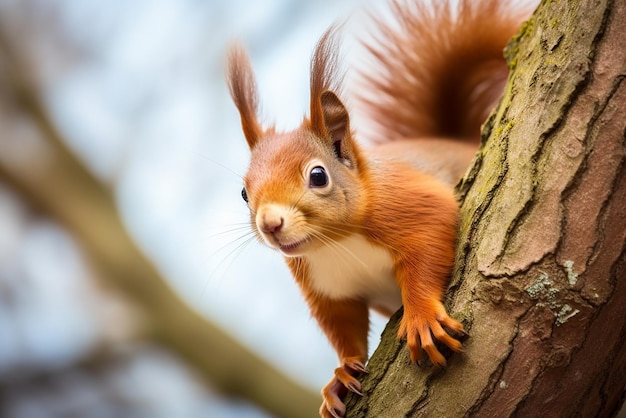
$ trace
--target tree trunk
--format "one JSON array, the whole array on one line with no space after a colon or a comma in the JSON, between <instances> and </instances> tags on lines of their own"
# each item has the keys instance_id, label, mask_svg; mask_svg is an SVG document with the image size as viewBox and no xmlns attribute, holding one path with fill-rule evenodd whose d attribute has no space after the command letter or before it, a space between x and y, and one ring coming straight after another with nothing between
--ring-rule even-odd
<instances>
[{"instance_id":1,"label":"tree trunk","mask_svg":"<svg viewBox=\"0 0 626 418\"><path fill-rule=\"evenodd\" d=\"M626 386L626 164L626 10L626 2L620 0L544 1L505 51L511 71L506 93L484 127L482 145L475 162L458 189L462 199L460 237L448 306L469 332L464 355L452 355L445 370L411 365L405 344L395 339L400 313L394 317L383 334L382 343L370 361L363 385L364 397L349 396L347 416L524 417L613 416L620 410Z\"/></svg>"}]
</instances>

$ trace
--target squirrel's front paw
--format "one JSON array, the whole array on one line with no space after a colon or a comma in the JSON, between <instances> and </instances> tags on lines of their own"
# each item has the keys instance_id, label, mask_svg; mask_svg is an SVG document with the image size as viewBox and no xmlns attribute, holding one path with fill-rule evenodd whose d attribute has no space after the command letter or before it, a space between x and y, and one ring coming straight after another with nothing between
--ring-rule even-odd
<instances>
[{"instance_id":1,"label":"squirrel's front paw","mask_svg":"<svg viewBox=\"0 0 626 418\"><path fill-rule=\"evenodd\" d=\"M417 363L422 357L422 349L427 353L432 363L437 366L446 366L446 360L436 347L433 341L432 336L443 343L455 352L459 352L463 351L463 347L461 343L446 332L443 327L455 333L461 334L465 334L463 325L449 316L446 312L442 304L438 303L436 306L428 308L421 307L409 309L405 306L404 313L398 332L398 338L406 338L411 360Z\"/></svg>"},{"instance_id":2,"label":"squirrel's front paw","mask_svg":"<svg viewBox=\"0 0 626 418\"><path fill-rule=\"evenodd\" d=\"M339 418L344 416L346 410L342 398L346 395L348 390L361 395L361 385L355 376L360 373L366 373L365 367L362 361L357 358L346 358L341 361L341 366L335 369L335 375L327 385L322 390L323 402L320 411L320 415L325 418L331 418L329 417Z\"/></svg>"}]
</instances>

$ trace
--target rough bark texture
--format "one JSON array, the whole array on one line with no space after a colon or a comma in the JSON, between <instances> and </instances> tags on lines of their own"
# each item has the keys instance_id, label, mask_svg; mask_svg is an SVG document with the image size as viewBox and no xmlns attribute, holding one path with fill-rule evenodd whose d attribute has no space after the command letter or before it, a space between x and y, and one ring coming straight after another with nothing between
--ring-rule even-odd
<instances>
[{"instance_id":1,"label":"rough bark texture","mask_svg":"<svg viewBox=\"0 0 626 418\"><path fill-rule=\"evenodd\" d=\"M392 319L368 367L370 373L363 378L363 397L350 396L347 416L514 417L614 416L622 405L626 381L626 98L626 2L620 0L544 1L506 50L511 72L506 94L483 128L483 143L474 164L459 188L463 200L461 228L456 266L447 306L469 331L465 354L452 356L445 370L411 365L406 347L394 337L400 313Z\"/></svg>"}]
</instances>

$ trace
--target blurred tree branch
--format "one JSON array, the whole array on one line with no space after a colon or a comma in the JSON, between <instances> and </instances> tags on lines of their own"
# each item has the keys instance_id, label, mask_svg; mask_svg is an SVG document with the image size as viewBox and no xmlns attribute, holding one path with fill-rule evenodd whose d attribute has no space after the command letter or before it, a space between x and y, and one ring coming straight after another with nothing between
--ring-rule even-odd
<instances>
[{"instance_id":1,"label":"blurred tree branch","mask_svg":"<svg viewBox=\"0 0 626 418\"><path fill-rule=\"evenodd\" d=\"M4 91L11 96L0 99L13 101L26 116L31 117L48 145L45 155L33 155L26 159L18 161L0 153L0 180L6 183L35 209L65 225L80 241L97 271L137 304L147 321L147 337L170 348L181 356L213 386L227 394L240 396L247 399L278 416L302 416L302 411L316 411L319 403L318 396L287 378L185 304L172 290L129 235L119 216L111 191L88 171L68 149L38 95L28 68L0 27L0 59L5 74L0 73L0 94Z\"/></svg>"}]
</instances>

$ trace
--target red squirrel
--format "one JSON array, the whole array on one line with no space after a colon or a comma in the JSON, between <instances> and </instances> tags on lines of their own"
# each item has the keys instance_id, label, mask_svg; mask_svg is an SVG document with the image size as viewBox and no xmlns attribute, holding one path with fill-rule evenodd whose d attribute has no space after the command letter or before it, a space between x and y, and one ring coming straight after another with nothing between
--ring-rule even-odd
<instances>
[{"instance_id":1,"label":"red squirrel","mask_svg":"<svg viewBox=\"0 0 626 418\"><path fill-rule=\"evenodd\" d=\"M481 124L500 97L508 72L501 50L520 25L522 16L499 0L416 1L391 0L397 26L377 21L378 43L366 45L377 64L362 71L363 83L359 100L376 133L376 146L361 146L350 123L350 113L339 96L337 27L330 28L318 43L311 62L310 113L294 131L280 132L259 123L257 90L250 62L243 48L234 46L229 56L227 79L231 94L241 118L243 132L252 154L248 171L245 176L242 196L249 206L251 227L260 241L282 253L314 317L336 351L340 362L330 382L322 389L323 403L319 413L324 417L345 415L344 395L349 391L362 393L358 375L366 370L369 308L389 316L403 305L404 309L397 336L406 340L412 362L420 361L423 349L434 365L443 366L447 361L434 344L433 337L457 353L464 348L454 335L465 332L462 324L449 316L442 302L453 264L458 221L458 206L453 189L476 153Z\"/></svg>"}]
</instances>

